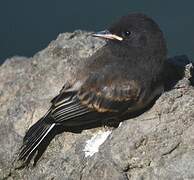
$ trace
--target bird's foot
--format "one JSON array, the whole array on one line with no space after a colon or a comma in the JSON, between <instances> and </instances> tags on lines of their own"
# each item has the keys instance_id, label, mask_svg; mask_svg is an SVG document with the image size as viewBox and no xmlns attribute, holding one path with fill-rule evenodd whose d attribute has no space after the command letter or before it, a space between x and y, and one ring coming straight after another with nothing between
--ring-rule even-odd
<instances>
[{"instance_id":1,"label":"bird's foot","mask_svg":"<svg viewBox=\"0 0 194 180\"><path fill-rule=\"evenodd\" d=\"M105 129L109 130L113 130L119 126L120 122L119 122L115 120L108 120L104 122L103 125Z\"/></svg>"}]
</instances>

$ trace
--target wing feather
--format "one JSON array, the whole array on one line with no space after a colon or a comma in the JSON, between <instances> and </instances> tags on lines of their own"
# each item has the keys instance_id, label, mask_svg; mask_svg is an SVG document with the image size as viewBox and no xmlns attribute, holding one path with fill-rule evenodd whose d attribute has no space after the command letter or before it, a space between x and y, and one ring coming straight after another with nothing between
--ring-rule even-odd
<instances>
[{"instance_id":1,"label":"wing feather","mask_svg":"<svg viewBox=\"0 0 194 180\"><path fill-rule=\"evenodd\" d=\"M111 113L111 116L116 113L122 112L127 110L129 106L133 106L137 101L138 97L140 93L140 89L137 82L133 81L121 82L115 81L117 82L112 83L105 81L100 81L99 85L94 79L96 75L92 76L92 74L87 81L84 82L78 90L71 87L70 89L62 90L59 95L54 98L51 102L52 102L51 110L50 114L54 120L54 123L58 124L64 124L64 126L69 125L86 124L92 121L96 121L99 117L104 118L110 118L108 117ZM95 81L97 84L94 84Z\"/></svg>"}]
</instances>

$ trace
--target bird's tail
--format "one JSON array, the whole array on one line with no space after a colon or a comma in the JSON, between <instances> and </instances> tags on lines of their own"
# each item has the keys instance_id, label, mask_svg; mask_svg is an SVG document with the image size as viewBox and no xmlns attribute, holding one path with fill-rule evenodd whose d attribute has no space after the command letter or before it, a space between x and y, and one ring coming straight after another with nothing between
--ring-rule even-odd
<instances>
[{"instance_id":1,"label":"bird's tail","mask_svg":"<svg viewBox=\"0 0 194 180\"><path fill-rule=\"evenodd\" d=\"M46 137L53 128L55 125L55 123L48 123L52 117L51 117L48 115L47 115L42 118L29 129L26 134L23 140L23 144L21 148L19 153L18 160L22 160L23 162L27 162L30 157L35 153L38 147L41 143Z\"/></svg>"}]
</instances>

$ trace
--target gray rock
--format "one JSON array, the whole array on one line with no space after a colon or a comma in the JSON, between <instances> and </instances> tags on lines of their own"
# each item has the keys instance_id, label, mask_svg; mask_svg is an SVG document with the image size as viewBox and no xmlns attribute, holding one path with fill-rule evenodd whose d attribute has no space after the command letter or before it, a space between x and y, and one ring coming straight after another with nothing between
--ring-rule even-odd
<instances>
[{"instance_id":1,"label":"gray rock","mask_svg":"<svg viewBox=\"0 0 194 180\"><path fill-rule=\"evenodd\" d=\"M15 164L14 160L17 155L18 150L22 143L22 139L27 129L41 117L47 110L49 106L49 102L59 91L65 82L70 78L75 64L79 63L96 51L100 47L104 45L104 41L91 37L90 33L79 31L75 31L77 32L60 34L56 40L51 42L47 48L41 51L31 58L19 57L13 57L0 66L0 145L0 179L27 179L31 180L46 179L73 180L82 179L86 180L93 179L116 180L135 179L139 180L162 179L166 180L177 179L194 179L194 92L192 74L192 65L186 56L180 56L169 59L166 63L166 85L168 88L149 110L142 114L136 117L123 122L118 128L112 130L101 127L90 129L77 134L66 132L56 136L52 141L38 162L36 166L22 169L14 169ZM99 150L96 145L100 145Z\"/></svg>"}]
</instances>

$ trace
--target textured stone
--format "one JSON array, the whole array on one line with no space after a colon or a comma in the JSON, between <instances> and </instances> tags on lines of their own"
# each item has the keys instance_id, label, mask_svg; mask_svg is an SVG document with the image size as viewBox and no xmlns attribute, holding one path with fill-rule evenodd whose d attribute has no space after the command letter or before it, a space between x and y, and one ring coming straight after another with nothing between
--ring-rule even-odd
<instances>
[{"instance_id":1,"label":"textured stone","mask_svg":"<svg viewBox=\"0 0 194 180\"><path fill-rule=\"evenodd\" d=\"M47 48L39 52L33 58L15 57L7 60L0 68L0 145L0 178L11 179L27 179L31 180L44 179L75 180L79 179L106 180L144 179L148 180L153 179L194 179L194 89L192 85L193 81L192 75L193 73L192 65L186 56L180 56L168 59L166 63L166 91L158 98L153 106L146 112L138 116L125 121L117 128L112 131L103 144L99 147L99 151L92 156L86 156L84 150L88 140L100 133L107 132L106 128L100 127L82 131L82 133L74 133L66 132L56 136L52 141L38 162L36 166L23 169L15 170L13 166L17 152L22 143L22 139L27 129L43 115L47 110L49 106L49 102L59 91L65 82L70 79L74 67L93 53L100 47L104 45L104 41L91 37L89 33L81 31L75 31L77 32L60 34L56 40L51 42Z\"/></svg>"}]
</instances>

